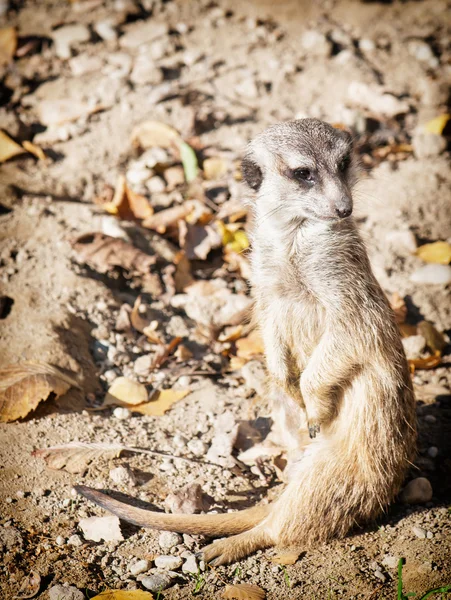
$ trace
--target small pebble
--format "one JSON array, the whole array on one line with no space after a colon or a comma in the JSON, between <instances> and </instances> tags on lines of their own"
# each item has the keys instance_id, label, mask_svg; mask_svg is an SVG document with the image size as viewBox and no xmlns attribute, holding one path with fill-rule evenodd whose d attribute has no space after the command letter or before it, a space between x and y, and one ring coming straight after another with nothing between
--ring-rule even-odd
<instances>
[{"instance_id":1,"label":"small pebble","mask_svg":"<svg viewBox=\"0 0 451 600\"><path fill-rule=\"evenodd\" d=\"M76 534L70 536L67 541L67 544L73 546L78 547L83 545L83 542L80 536Z\"/></svg>"},{"instance_id":2,"label":"small pebble","mask_svg":"<svg viewBox=\"0 0 451 600\"><path fill-rule=\"evenodd\" d=\"M136 576L145 572L149 570L150 566L149 561L143 559L137 561L133 563L129 566L129 571L132 575Z\"/></svg>"},{"instance_id":3,"label":"small pebble","mask_svg":"<svg viewBox=\"0 0 451 600\"><path fill-rule=\"evenodd\" d=\"M122 485L132 485L132 486L136 485L136 479L132 471L128 468L124 466L118 466L117 468L111 469L109 473L109 477L117 484Z\"/></svg>"},{"instance_id":4,"label":"small pebble","mask_svg":"<svg viewBox=\"0 0 451 600\"><path fill-rule=\"evenodd\" d=\"M182 566L182 571L185 573L192 573L197 574L198 572L198 567L196 558L194 554L193 554L187 558L185 562Z\"/></svg>"},{"instance_id":5,"label":"small pebble","mask_svg":"<svg viewBox=\"0 0 451 600\"><path fill-rule=\"evenodd\" d=\"M156 567L167 570L175 570L179 568L183 564L183 560L181 557L162 555L155 558L154 562Z\"/></svg>"},{"instance_id":6,"label":"small pebble","mask_svg":"<svg viewBox=\"0 0 451 600\"><path fill-rule=\"evenodd\" d=\"M102 21L94 24L94 30L103 40L107 41L111 41L116 40L118 36L117 32L111 24L107 21Z\"/></svg>"},{"instance_id":7,"label":"small pebble","mask_svg":"<svg viewBox=\"0 0 451 600\"><path fill-rule=\"evenodd\" d=\"M141 580L142 585L147 589L152 592L156 593L163 590L168 588L171 584L172 580L170 576L165 574L156 573L145 577L144 576Z\"/></svg>"},{"instance_id":8,"label":"small pebble","mask_svg":"<svg viewBox=\"0 0 451 600\"><path fill-rule=\"evenodd\" d=\"M85 596L83 592L79 590L74 586L70 586L58 584L51 587L48 591L48 596L49 600L84 600Z\"/></svg>"},{"instance_id":9,"label":"small pebble","mask_svg":"<svg viewBox=\"0 0 451 600\"><path fill-rule=\"evenodd\" d=\"M430 424L436 423L437 420L435 416L433 415L428 414L424 416L424 421Z\"/></svg>"},{"instance_id":10,"label":"small pebble","mask_svg":"<svg viewBox=\"0 0 451 600\"><path fill-rule=\"evenodd\" d=\"M177 533L165 531L160 534L158 542L160 547L164 550L168 550L182 543L183 543L183 539L181 535Z\"/></svg>"},{"instance_id":11,"label":"small pebble","mask_svg":"<svg viewBox=\"0 0 451 600\"><path fill-rule=\"evenodd\" d=\"M425 539L427 534L426 530L422 528L417 526L413 526L412 528L412 532L416 535L415 536L421 539Z\"/></svg>"},{"instance_id":12,"label":"small pebble","mask_svg":"<svg viewBox=\"0 0 451 600\"><path fill-rule=\"evenodd\" d=\"M398 557L390 555L386 555L382 561L382 564L386 567L390 568L395 569L398 567L399 559Z\"/></svg>"},{"instance_id":13,"label":"small pebble","mask_svg":"<svg viewBox=\"0 0 451 600\"><path fill-rule=\"evenodd\" d=\"M62 536L57 536L55 540L55 542L58 546L62 546L66 543L66 539Z\"/></svg>"},{"instance_id":14,"label":"small pebble","mask_svg":"<svg viewBox=\"0 0 451 600\"><path fill-rule=\"evenodd\" d=\"M408 504L420 504L428 502L432 499L433 491L429 480L423 477L419 477L409 482L400 494L400 500Z\"/></svg>"},{"instance_id":15,"label":"small pebble","mask_svg":"<svg viewBox=\"0 0 451 600\"><path fill-rule=\"evenodd\" d=\"M438 448L434 446L433 446L429 448L427 452L429 457L433 458L437 457L438 453Z\"/></svg>"},{"instance_id":16,"label":"small pebble","mask_svg":"<svg viewBox=\"0 0 451 600\"><path fill-rule=\"evenodd\" d=\"M447 148L447 141L443 136L429 133L418 133L414 135L412 140L413 150L416 157L421 159L439 156Z\"/></svg>"},{"instance_id":17,"label":"small pebble","mask_svg":"<svg viewBox=\"0 0 451 600\"><path fill-rule=\"evenodd\" d=\"M208 446L201 440L196 438L194 438L187 443L187 447L189 451L197 457L204 456L208 450Z\"/></svg>"},{"instance_id":18,"label":"small pebble","mask_svg":"<svg viewBox=\"0 0 451 600\"><path fill-rule=\"evenodd\" d=\"M449 265L429 264L421 267L414 271L410 276L410 282L422 284L432 284L445 286L451 282L451 268Z\"/></svg>"},{"instance_id":19,"label":"small pebble","mask_svg":"<svg viewBox=\"0 0 451 600\"><path fill-rule=\"evenodd\" d=\"M379 569L374 572L375 577L379 579L381 582L385 582L386 578L384 574L383 574Z\"/></svg>"},{"instance_id":20,"label":"small pebble","mask_svg":"<svg viewBox=\"0 0 451 600\"><path fill-rule=\"evenodd\" d=\"M132 414L130 410L124 407L116 407L113 412L113 415L116 419L121 420L127 420L130 418Z\"/></svg>"}]
</instances>

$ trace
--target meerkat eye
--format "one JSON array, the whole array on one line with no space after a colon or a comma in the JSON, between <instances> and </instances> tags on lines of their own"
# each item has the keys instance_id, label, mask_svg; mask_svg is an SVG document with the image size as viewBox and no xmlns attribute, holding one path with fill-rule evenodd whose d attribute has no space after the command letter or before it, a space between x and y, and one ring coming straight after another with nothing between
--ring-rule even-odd
<instances>
[{"instance_id":1,"label":"meerkat eye","mask_svg":"<svg viewBox=\"0 0 451 600\"><path fill-rule=\"evenodd\" d=\"M338 167L339 171L344 172L349 168L351 161L351 157L350 155L346 155L346 156L342 158L338 165Z\"/></svg>"},{"instance_id":2,"label":"meerkat eye","mask_svg":"<svg viewBox=\"0 0 451 600\"><path fill-rule=\"evenodd\" d=\"M292 172L292 177L297 180L299 181L312 182L314 181L314 174L312 170L307 168L297 168L299 169L294 169Z\"/></svg>"}]
</instances>

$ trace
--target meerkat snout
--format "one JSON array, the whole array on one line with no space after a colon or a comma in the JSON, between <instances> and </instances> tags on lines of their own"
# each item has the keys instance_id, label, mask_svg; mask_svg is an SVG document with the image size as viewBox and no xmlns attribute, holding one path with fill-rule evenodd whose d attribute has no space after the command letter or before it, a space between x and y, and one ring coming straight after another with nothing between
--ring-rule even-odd
<instances>
[{"instance_id":1,"label":"meerkat snout","mask_svg":"<svg viewBox=\"0 0 451 600\"><path fill-rule=\"evenodd\" d=\"M301 222L307 220L334 221L348 217L352 214L353 204L351 190L355 180L355 168L351 135L316 119L303 119L275 125L258 136L249 146L248 151L242 163L243 180L256 192L256 214L262 219L269 214L280 223Z\"/></svg>"}]
</instances>

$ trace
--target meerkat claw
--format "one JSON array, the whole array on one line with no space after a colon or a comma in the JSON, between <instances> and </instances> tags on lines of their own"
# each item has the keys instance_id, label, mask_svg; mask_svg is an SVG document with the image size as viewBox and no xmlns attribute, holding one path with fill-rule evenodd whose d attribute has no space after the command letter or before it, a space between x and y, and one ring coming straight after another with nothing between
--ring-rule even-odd
<instances>
[{"instance_id":1,"label":"meerkat claw","mask_svg":"<svg viewBox=\"0 0 451 600\"><path fill-rule=\"evenodd\" d=\"M318 433L320 433L320 425L318 424L312 424L314 425L309 425L308 429L309 431L309 435L311 439L315 438Z\"/></svg>"}]
</instances>

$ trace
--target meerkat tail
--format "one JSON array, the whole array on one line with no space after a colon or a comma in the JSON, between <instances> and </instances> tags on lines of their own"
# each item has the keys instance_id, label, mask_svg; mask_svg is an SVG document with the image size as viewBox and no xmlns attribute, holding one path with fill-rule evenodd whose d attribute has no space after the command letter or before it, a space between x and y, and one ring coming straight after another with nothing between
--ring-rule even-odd
<instances>
[{"instance_id":1,"label":"meerkat tail","mask_svg":"<svg viewBox=\"0 0 451 600\"><path fill-rule=\"evenodd\" d=\"M73 488L81 495L126 521L139 526L182 533L206 535L213 537L219 537L242 533L259 524L268 514L270 509L269 505L258 506L248 509L231 513L204 515L189 515L160 513L139 508L119 501L95 489L80 485Z\"/></svg>"}]
</instances>

